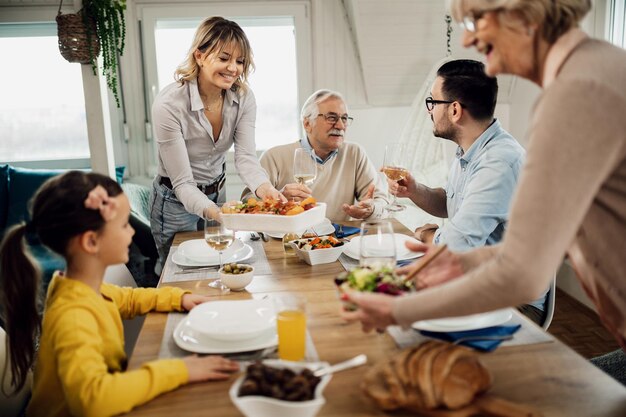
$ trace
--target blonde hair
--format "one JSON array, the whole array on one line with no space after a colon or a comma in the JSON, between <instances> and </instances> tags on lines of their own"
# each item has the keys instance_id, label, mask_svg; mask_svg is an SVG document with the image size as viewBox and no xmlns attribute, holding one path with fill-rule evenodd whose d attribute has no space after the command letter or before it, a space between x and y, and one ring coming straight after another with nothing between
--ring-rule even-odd
<instances>
[{"instance_id":1,"label":"blonde hair","mask_svg":"<svg viewBox=\"0 0 626 417\"><path fill-rule=\"evenodd\" d=\"M578 24L591 8L591 0L449 0L450 12L456 21L462 21L463 17L470 11L479 12L498 11L519 16L525 24L537 24L541 35L548 43L552 44L562 35Z\"/></svg>"},{"instance_id":2,"label":"blonde hair","mask_svg":"<svg viewBox=\"0 0 626 417\"><path fill-rule=\"evenodd\" d=\"M232 90L245 92L248 88L248 76L254 70L253 53L248 39L241 27L235 22L217 16L205 19L196 30L193 41L185 59L177 68L174 75L175 79L182 84L187 81L197 78L199 71L199 67L194 55L196 50L210 54L221 51L227 46L233 43L238 46L244 59L243 72L233 85Z\"/></svg>"}]
</instances>

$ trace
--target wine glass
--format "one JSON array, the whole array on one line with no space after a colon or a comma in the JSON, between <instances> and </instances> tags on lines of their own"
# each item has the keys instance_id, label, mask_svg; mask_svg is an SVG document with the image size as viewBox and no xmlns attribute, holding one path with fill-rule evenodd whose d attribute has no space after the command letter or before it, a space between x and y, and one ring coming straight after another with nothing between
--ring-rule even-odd
<instances>
[{"instance_id":1,"label":"wine glass","mask_svg":"<svg viewBox=\"0 0 626 417\"><path fill-rule=\"evenodd\" d=\"M393 226L389 220L376 220L372 221L365 221L361 223L360 242L360 267L368 267L374 270L378 270L384 267L394 269L396 264L396 247Z\"/></svg>"},{"instance_id":2,"label":"wine glass","mask_svg":"<svg viewBox=\"0 0 626 417\"><path fill-rule=\"evenodd\" d=\"M218 252L220 270L222 267L222 252L232 244L235 238L235 232L226 228L223 224L213 219L205 219L204 224L204 237L207 244ZM226 291L227 287L223 284L219 278L207 284L211 287Z\"/></svg>"},{"instance_id":3,"label":"wine glass","mask_svg":"<svg viewBox=\"0 0 626 417\"><path fill-rule=\"evenodd\" d=\"M407 177L408 174L406 158L406 148L405 144L395 143L386 146L382 172L392 181L400 181ZM387 210L393 212L401 211L406 208L398 202L395 194L393 194L393 199L391 203L384 208Z\"/></svg>"},{"instance_id":4,"label":"wine glass","mask_svg":"<svg viewBox=\"0 0 626 417\"><path fill-rule=\"evenodd\" d=\"M294 151L293 172L295 181L299 184L311 185L316 178L316 163L314 159L314 152L309 153L306 149L299 148Z\"/></svg>"}]
</instances>

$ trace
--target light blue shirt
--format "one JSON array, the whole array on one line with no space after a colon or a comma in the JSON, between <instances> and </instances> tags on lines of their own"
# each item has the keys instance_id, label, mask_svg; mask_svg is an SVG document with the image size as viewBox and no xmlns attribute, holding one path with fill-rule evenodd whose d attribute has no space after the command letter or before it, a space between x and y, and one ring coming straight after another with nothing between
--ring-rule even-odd
<instances>
[{"instance_id":1,"label":"light blue shirt","mask_svg":"<svg viewBox=\"0 0 626 417\"><path fill-rule=\"evenodd\" d=\"M314 151L307 137L305 137L300 140L301 146L302 148L307 150L307 152L311 155L315 155L314 160L318 163L322 165L329 161L330 160L335 156L337 155L338 151L339 150L335 150L331 152L330 153L325 159L323 159L312 152Z\"/></svg>"},{"instance_id":2,"label":"light blue shirt","mask_svg":"<svg viewBox=\"0 0 626 417\"><path fill-rule=\"evenodd\" d=\"M458 147L455 160L452 164L446 189L448 221L443 227L437 230L434 236L434 243L446 243L452 251L465 251L475 247L498 243L503 237L511 201L525 158L525 150L512 136L501 127L499 121L495 120L478 138L464 154L462 147Z\"/></svg>"}]
</instances>

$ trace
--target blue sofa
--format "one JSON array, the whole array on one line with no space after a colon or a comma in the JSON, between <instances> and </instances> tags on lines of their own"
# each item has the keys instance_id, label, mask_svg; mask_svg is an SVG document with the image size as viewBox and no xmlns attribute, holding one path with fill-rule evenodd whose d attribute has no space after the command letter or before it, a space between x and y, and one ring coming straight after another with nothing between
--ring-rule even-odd
<instances>
[{"instance_id":1,"label":"blue sofa","mask_svg":"<svg viewBox=\"0 0 626 417\"><path fill-rule=\"evenodd\" d=\"M29 210L30 201L37 189L48 179L65 171L60 169L32 169L15 167L6 164L0 166L0 239L4 236L5 231L12 226L19 223L30 219ZM31 251L39 263L43 273L44 291L45 291L54 271L65 268L65 263L63 259L32 238L29 242ZM118 182L122 182L125 167L116 167L116 174Z\"/></svg>"}]
</instances>

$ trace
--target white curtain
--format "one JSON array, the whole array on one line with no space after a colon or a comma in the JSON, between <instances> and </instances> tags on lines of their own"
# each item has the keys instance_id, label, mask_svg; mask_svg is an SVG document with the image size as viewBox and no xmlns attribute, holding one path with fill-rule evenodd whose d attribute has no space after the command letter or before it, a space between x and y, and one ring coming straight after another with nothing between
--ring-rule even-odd
<instances>
[{"instance_id":1,"label":"white curtain","mask_svg":"<svg viewBox=\"0 0 626 417\"><path fill-rule=\"evenodd\" d=\"M412 104L409 116L400 136L400 142L406 144L410 162L408 167L417 182L422 183L430 187L443 187L446 182L449 169L456 146L450 141L434 137L432 131L433 123L425 107L425 100L430 94L431 87L439 67L453 58L447 57L435 63L422 85ZM395 217L406 226L412 230L426 223L442 224L442 219L430 215L417 207L410 200L406 199L401 202L406 205L407 209L399 213Z\"/></svg>"}]
</instances>

